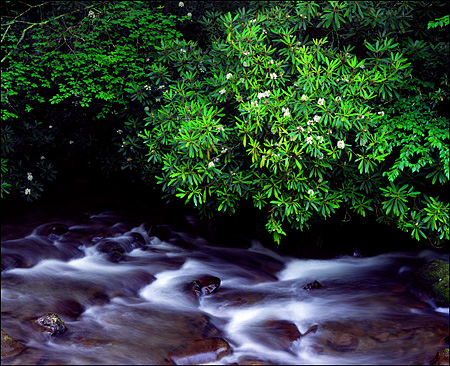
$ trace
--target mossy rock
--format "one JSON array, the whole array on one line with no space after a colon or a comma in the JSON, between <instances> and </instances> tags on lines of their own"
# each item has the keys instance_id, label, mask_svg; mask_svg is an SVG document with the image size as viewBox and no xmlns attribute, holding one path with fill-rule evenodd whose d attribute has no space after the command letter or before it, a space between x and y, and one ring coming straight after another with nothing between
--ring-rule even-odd
<instances>
[{"instance_id":1,"label":"mossy rock","mask_svg":"<svg viewBox=\"0 0 450 366\"><path fill-rule=\"evenodd\" d=\"M11 337L2 329L1 330L1 359L7 359L16 356L26 349L28 348L20 342L16 340Z\"/></svg>"},{"instance_id":2,"label":"mossy rock","mask_svg":"<svg viewBox=\"0 0 450 366\"><path fill-rule=\"evenodd\" d=\"M441 260L433 260L420 268L416 271L415 276L420 286L431 294L434 298L438 306L449 307L449 263Z\"/></svg>"}]
</instances>

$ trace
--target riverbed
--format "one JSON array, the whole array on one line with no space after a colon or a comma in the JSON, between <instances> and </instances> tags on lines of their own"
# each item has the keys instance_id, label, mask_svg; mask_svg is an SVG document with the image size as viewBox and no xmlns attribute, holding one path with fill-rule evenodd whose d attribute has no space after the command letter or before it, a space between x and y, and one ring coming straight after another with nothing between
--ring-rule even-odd
<instances>
[{"instance_id":1,"label":"riverbed","mask_svg":"<svg viewBox=\"0 0 450 366\"><path fill-rule=\"evenodd\" d=\"M2 224L2 329L29 348L14 359L1 360L3 364L166 364L197 360L207 364L429 364L439 348L448 347L448 308L439 308L429 299L416 292L412 280L414 271L425 263L434 259L448 260L448 254L429 248L411 251L394 251L371 256L340 255L329 259L309 259L283 255L265 246L257 238L247 237L240 242L215 241L198 229L205 224L196 216L180 214L184 222L173 223L169 215L161 217L136 203L137 210L107 210L107 202L91 207L74 207L63 200L11 217ZM48 313L58 314L67 326L66 333L50 336L36 326L35 319ZM216 358L200 347L192 357L183 359L180 355L192 352L192 343L209 339L225 341L229 349Z\"/></svg>"}]
</instances>

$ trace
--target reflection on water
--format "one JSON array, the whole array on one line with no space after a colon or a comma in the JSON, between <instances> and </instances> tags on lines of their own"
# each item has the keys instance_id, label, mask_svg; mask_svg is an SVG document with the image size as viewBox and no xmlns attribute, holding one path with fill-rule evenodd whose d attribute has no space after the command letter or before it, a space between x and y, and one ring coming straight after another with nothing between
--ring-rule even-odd
<instances>
[{"instance_id":1,"label":"reflection on water","mask_svg":"<svg viewBox=\"0 0 450 366\"><path fill-rule=\"evenodd\" d=\"M112 212L103 212L81 220L75 219L38 226L29 236L2 241L2 329L31 347L18 358L24 364L167 364L168 354L190 340L221 337L227 340L233 352L216 362L222 364L257 362L267 364L427 364L448 339L448 309L436 309L431 303L419 299L411 290L411 273L427 260L439 258L448 261L448 257L430 250L410 253L403 252L389 253L367 258L343 257L326 260L298 259L277 254L255 242L248 248L220 247L188 232L149 225L145 217L128 218ZM54 338L45 337L33 327L32 320L48 312L58 313L67 325L70 331ZM195 297L189 285L203 276L220 277L220 287L211 294ZM305 291L305 285L317 280L324 287ZM318 331L303 335L316 324ZM295 336L296 328L301 334L300 338Z\"/></svg>"}]
</instances>

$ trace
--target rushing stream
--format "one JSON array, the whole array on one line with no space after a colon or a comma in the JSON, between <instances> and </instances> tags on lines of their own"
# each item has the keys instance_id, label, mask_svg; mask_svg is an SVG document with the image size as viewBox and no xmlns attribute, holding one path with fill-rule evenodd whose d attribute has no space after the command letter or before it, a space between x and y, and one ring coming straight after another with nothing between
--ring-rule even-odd
<instances>
[{"instance_id":1,"label":"rushing stream","mask_svg":"<svg viewBox=\"0 0 450 366\"><path fill-rule=\"evenodd\" d=\"M411 364L429 364L448 336L448 309L438 308L411 291L411 273L426 261L438 258L448 261L448 256L428 249L417 252L395 252L369 257L344 256L326 260L294 258L280 255L264 247L256 240L250 240L249 247L221 246L191 232L166 225L155 225L145 217L131 217L115 212L105 211L40 224L22 237L17 235L18 224L2 228L2 329L30 348L11 361L3 360L3 364L162 364L189 360L173 357L189 351L197 339L224 339L232 349L216 362L207 358L190 358L191 362L227 364ZM48 313L57 313L69 328L65 333L53 336L45 335L35 324L34 319ZM215 282L211 293L202 285Z\"/></svg>"}]
</instances>

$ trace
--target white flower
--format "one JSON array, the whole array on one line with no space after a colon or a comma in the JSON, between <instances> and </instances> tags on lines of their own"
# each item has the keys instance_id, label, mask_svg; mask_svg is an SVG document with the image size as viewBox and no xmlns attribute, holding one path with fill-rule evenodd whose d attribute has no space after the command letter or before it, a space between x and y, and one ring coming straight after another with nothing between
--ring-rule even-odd
<instances>
[{"instance_id":1,"label":"white flower","mask_svg":"<svg viewBox=\"0 0 450 366\"><path fill-rule=\"evenodd\" d=\"M284 107L282 107L283 117L285 118L289 118L291 116L290 113L289 109Z\"/></svg>"},{"instance_id":2,"label":"white flower","mask_svg":"<svg viewBox=\"0 0 450 366\"><path fill-rule=\"evenodd\" d=\"M307 195L313 195L314 193L315 192L311 189L309 189L307 193L309 194Z\"/></svg>"},{"instance_id":3,"label":"white flower","mask_svg":"<svg viewBox=\"0 0 450 366\"><path fill-rule=\"evenodd\" d=\"M145 84L144 89L149 90L151 90L151 86L147 85L146 86Z\"/></svg>"},{"instance_id":4,"label":"white flower","mask_svg":"<svg viewBox=\"0 0 450 366\"><path fill-rule=\"evenodd\" d=\"M226 93L226 89L222 88L224 89L222 89L218 92L223 95L224 94Z\"/></svg>"},{"instance_id":5,"label":"white flower","mask_svg":"<svg viewBox=\"0 0 450 366\"><path fill-rule=\"evenodd\" d=\"M30 181L34 180L33 179L33 177L31 173L29 171L27 174L27 179Z\"/></svg>"},{"instance_id":6,"label":"white flower","mask_svg":"<svg viewBox=\"0 0 450 366\"><path fill-rule=\"evenodd\" d=\"M233 74L232 73L228 73L226 76L226 80L227 78L228 80L232 78L233 76Z\"/></svg>"},{"instance_id":7,"label":"white flower","mask_svg":"<svg viewBox=\"0 0 450 366\"><path fill-rule=\"evenodd\" d=\"M318 103L318 105L323 106L324 104L324 98L319 98Z\"/></svg>"},{"instance_id":8,"label":"white flower","mask_svg":"<svg viewBox=\"0 0 450 366\"><path fill-rule=\"evenodd\" d=\"M88 14L88 17L93 18L95 18L95 14L94 11L90 10Z\"/></svg>"},{"instance_id":9,"label":"white flower","mask_svg":"<svg viewBox=\"0 0 450 366\"><path fill-rule=\"evenodd\" d=\"M345 148L345 144L344 141L340 140L339 140L337 144L337 146L339 149L343 149Z\"/></svg>"},{"instance_id":10,"label":"white flower","mask_svg":"<svg viewBox=\"0 0 450 366\"><path fill-rule=\"evenodd\" d=\"M258 107L258 102L257 101L253 101L252 103L251 101L251 106L256 107Z\"/></svg>"},{"instance_id":11,"label":"white flower","mask_svg":"<svg viewBox=\"0 0 450 366\"><path fill-rule=\"evenodd\" d=\"M118 130L117 131L118 134L122 134L124 132L120 129Z\"/></svg>"},{"instance_id":12,"label":"white flower","mask_svg":"<svg viewBox=\"0 0 450 366\"><path fill-rule=\"evenodd\" d=\"M313 142L313 137L312 136L308 136L306 140L306 141L308 144L312 144Z\"/></svg>"},{"instance_id":13,"label":"white flower","mask_svg":"<svg viewBox=\"0 0 450 366\"><path fill-rule=\"evenodd\" d=\"M54 127L51 125L49 125L49 129L52 129Z\"/></svg>"},{"instance_id":14,"label":"white flower","mask_svg":"<svg viewBox=\"0 0 450 366\"><path fill-rule=\"evenodd\" d=\"M339 96L338 95L335 99L336 103L337 102L341 101L341 97Z\"/></svg>"},{"instance_id":15,"label":"white flower","mask_svg":"<svg viewBox=\"0 0 450 366\"><path fill-rule=\"evenodd\" d=\"M305 129L301 126L297 126L297 130L300 130L298 131L303 132L304 130Z\"/></svg>"},{"instance_id":16,"label":"white flower","mask_svg":"<svg viewBox=\"0 0 450 366\"><path fill-rule=\"evenodd\" d=\"M307 123L307 125L313 125L314 124L313 120L308 120Z\"/></svg>"},{"instance_id":17,"label":"white flower","mask_svg":"<svg viewBox=\"0 0 450 366\"><path fill-rule=\"evenodd\" d=\"M145 112L149 111L149 107L147 105L144 109L144 111L147 111Z\"/></svg>"},{"instance_id":18,"label":"white flower","mask_svg":"<svg viewBox=\"0 0 450 366\"><path fill-rule=\"evenodd\" d=\"M222 131L223 132L224 131L224 127L221 125L219 126L217 126L216 129L218 131Z\"/></svg>"},{"instance_id":19,"label":"white flower","mask_svg":"<svg viewBox=\"0 0 450 366\"><path fill-rule=\"evenodd\" d=\"M361 65L360 68L363 69L365 68L365 65Z\"/></svg>"},{"instance_id":20,"label":"white flower","mask_svg":"<svg viewBox=\"0 0 450 366\"><path fill-rule=\"evenodd\" d=\"M155 100L157 103L161 101L161 98L155 98Z\"/></svg>"},{"instance_id":21,"label":"white flower","mask_svg":"<svg viewBox=\"0 0 450 366\"><path fill-rule=\"evenodd\" d=\"M376 114L383 116L385 115L384 111L381 111Z\"/></svg>"},{"instance_id":22,"label":"white flower","mask_svg":"<svg viewBox=\"0 0 450 366\"><path fill-rule=\"evenodd\" d=\"M244 51L243 54L247 56L251 53L248 51Z\"/></svg>"},{"instance_id":23,"label":"white flower","mask_svg":"<svg viewBox=\"0 0 450 366\"><path fill-rule=\"evenodd\" d=\"M365 146L366 144L366 140L362 139L360 139L360 146Z\"/></svg>"},{"instance_id":24,"label":"white flower","mask_svg":"<svg viewBox=\"0 0 450 366\"><path fill-rule=\"evenodd\" d=\"M73 144L75 142L71 140L70 139L69 144Z\"/></svg>"},{"instance_id":25,"label":"white flower","mask_svg":"<svg viewBox=\"0 0 450 366\"><path fill-rule=\"evenodd\" d=\"M188 13L187 14L188 17L192 17L192 13L190 12Z\"/></svg>"},{"instance_id":26,"label":"white flower","mask_svg":"<svg viewBox=\"0 0 450 366\"><path fill-rule=\"evenodd\" d=\"M41 156L40 158L41 160L45 160L46 159L45 156Z\"/></svg>"},{"instance_id":27,"label":"white flower","mask_svg":"<svg viewBox=\"0 0 450 366\"><path fill-rule=\"evenodd\" d=\"M245 61L244 60L243 65L244 67L248 67L250 65Z\"/></svg>"},{"instance_id":28,"label":"white flower","mask_svg":"<svg viewBox=\"0 0 450 366\"><path fill-rule=\"evenodd\" d=\"M182 48L181 50L180 48L180 52L185 53L186 53L186 50Z\"/></svg>"},{"instance_id":29,"label":"white flower","mask_svg":"<svg viewBox=\"0 0 450 366\"><path fill-rule=\"evenodd\" d=\"M322 143L324 140L322 136L316 136L319 141L319 143Z\"/></svg>"},{"instance_id":30,"label":"white flower","mask_svg":"<svg viewBox=\"0 0 450 366\"><path fill-rule=\"evenodd\" d=\"M260 99L264 97L269 97L270 95L270 90L265 90L267 91L258 93L257 98Z\"/></svg>"},{"instance_id":31,"label":"white flower","mask_svg":"<svg viewBox=\"0 0 450 366\"><path fill-rule=\"evenodd\" d=\"M301 100L306 101L308 100L308 96L305 94L303 94L301 98Z\"/></svg>"},{"instance_id":32,"label":"white flower","mask_svg":"<svg viewBox=\"0 0 450 366\"><path fill-rule=\"evenodd\" d=\"M276 73L272 73L269 75L272 80L277 78L277 74Z\"/></svg>"},{"instance_id":33,"label":"white flower","mask_svg":"<svg viewBox=\"0 0 450 366\"><path fill-rule=\"evenodd\" d=\"M30 195L31 193L31 189L27 188L26 188L24 193L26 194L24 195Z\"/></svg>"},{"instance_id":34,"label":"white flower","mask_svg":"<svg viewBox=\"0 0 450 366\"><path fill-rule=\"evenodd\" d=\"M178 6L179 4L179 7L184 7L184 3L183 2L179 2Z\"/></svg>"},{"instance_id":35,"label":"white flower","mask_svg":"<svg viewBox=\"0 0 450 366\"><path fill-rule=\"evenodd\" d=\"M221 149L221 152L222 154L228 151L228 149L224 147Z\"/></svg>"},{"instance_id":36,"label":"white flower","mask_svg":"<svg viewBox=\"0 0 450 366\"><path fill-rule=\"evenodd\" d=\"M272 58L271 60L268 61L270 62L267 62L271 65L275 63L274 62Z\"/></svg>"},{"instance_id":37,"label":"white flower","mask_svg":"<svg viewBox=\"0 0 450 366\"><path fill-rule=\"evenodd\" d=\"M215 166L214 162L212 161L211 160L208 164L208 168L211 168Z\"/></svg>"},{"instance_id":38,"label":"white flower","mask_svg":"<svg viewBox=\"0 0 450 366\"><path fill-rule=\"evenodd\" d=\"M316 115L313 117L313 119L315 122L319 122L321 118L320 116Z\"/></svg>"}]
</instances>

